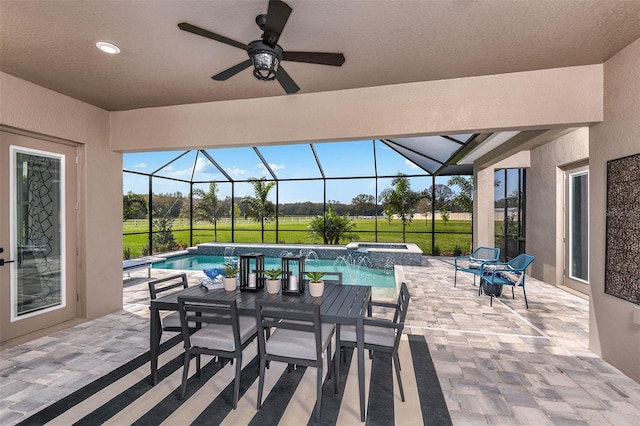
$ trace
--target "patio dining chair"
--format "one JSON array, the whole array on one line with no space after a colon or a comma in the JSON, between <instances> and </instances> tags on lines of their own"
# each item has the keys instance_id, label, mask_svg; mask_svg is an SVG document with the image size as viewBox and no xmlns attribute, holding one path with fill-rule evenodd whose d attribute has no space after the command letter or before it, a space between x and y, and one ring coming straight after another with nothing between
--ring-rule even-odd
<instances>
[{"instance_id":1,"label":"patio dining chair","mask_svg":"<svg viewBox=\"0 0 640 426\"><path fill-rule=\"evenodd\" d=\"M196 355L196 375L200 376L200 359L202 354L217 356L220 359L236 359L235 366L233 409L236 409L239 396L240 382L242 363L242 351L257 337L257 328L254 316L238 316L236 301L232 300L202 298L196 297L178 297L178 304L185 350L181 392L181 400L185 396L188 377L189 364L192 357ZM195 332L190 329L190 323L195 323Z\"/></svg>"},{"instance_id":2,"label":"patio dining chair","mask_svg":"<svg viewBox=\"0 0 640 426\"><path fill-rule=\"evenodd\" d=\"M406 283L402 282L397 302L393 303L371 301L369 305L369 317L364 319L364 348L374 352L383 352L391 354L396 373L399 388L402 402L405 401L404 393L400 374L401 368L398 353L398 349L402 333L410 299L410 295ZM356 335L356 327L353 325L336 325L336 354L340 353L342 347L351 347L355 348L357 346ZM393 320L385 319L377 319L371 318L371 306L395 308ZM335 381L334 386L337 386L339 378L337 374L339 370L337 367L340 357L336 355L335 360Z\"/></svg>"},{"instance_id":3,"label":"patio dining chair","mask_svg":"<svg viewBox=\"0 0 640 426\"><path fill-rule=\"evenodd\" d=\"M317 368L317 390L316 411L317 423L320 424L321 416L324 353L326 349L328 377L331 378L331 342L336 326L332 324L324 324L320 322L320 305L306 305L280 301L256 300L256 319L259 331L258 336L258 349L260 360L260 367L257 403L257 410L261 410L266 363L272 361ZM274 328L270 336L267 340L264 330ZM337 387L335 383L336 372L334 369L334 392L337 393Z\"/></svg>"},{"instance_id":4,"label":"patio dining chair","mask_svg":"<svg viewBox=\"0 0 640 426\"><path fill-rule=\"evenodd\" d=\"M186 273L183 273L154 280L149 282L148 285L151 299L153 300L157 298L160 293L171 291L176 291L176 289L186 289L188 286L188 282ZM163 331L181 332L181 326L179 312L174 312L161 319L159 317L157 322L162 325L160 329L160 336Z\"/></svg>"},{"instance_id":5,"label":"patio dining chair","mask_svg":"<svg viewBox=\"0 0 640 426\"><path fill-rule=\"evenodd\" d=\"M457 284L457 271L467 272L473 274L474 286L476 282L476 276L482 275L483 267L485 263L494 263L499 261L500 253L500 248L484 247L478 247L469 255L454 257L454 264L455 271L454 280L454 288Z\"/></svg>"},{"instance_id":6,"label":"patio dining chair","mask_svg":"<svg viewBox=\"0 0 640 426\"><path fill-rule=\"evenodd\" d=\"M512 287L512 297L514 300L514 287L518 286L522 287L526 306L528 310L528 302L526 296L525 284L526 276L526 270L531 263L535 260L534 256L528 255L523 253L517 256L510 261L505 263L497 263L484 265L484 272L481 277L481 281L479 291L479 295L484 290L485 294L489 294L491 298L490 306L492 306L492 300L495 294L494 287L507 285ZM485 285L488 289L482 289Z\"/></svg>"}]
</instances>

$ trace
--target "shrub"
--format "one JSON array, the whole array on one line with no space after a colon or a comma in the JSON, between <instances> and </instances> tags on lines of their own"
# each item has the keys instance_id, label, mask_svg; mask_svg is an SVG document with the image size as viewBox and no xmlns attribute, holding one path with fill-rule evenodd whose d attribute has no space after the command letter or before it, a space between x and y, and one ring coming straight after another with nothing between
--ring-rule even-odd
<instances>
[{"instance_id":1,"label":"shrub","mask_svg":"<svg viewBox=\"0 0 640 426\"><path fill-rule=\"evenodd\" d=\"M331 204L330 204L327 213L323 216L317 216L313 218L308 226L309 235L313 238L322 238L325 244L339 244L340 238L347 238L352 240L359 239L358 235L352 233L356 226L354 222L347 216L341 216L335 213Z\"/></svg>"},{"instance_id":2,"label":"shrub","mask_svg":"<svg viewBox=\"0 0 640 426\"><path fill-rule=\"evenodd\" d=\"M173 219L165 217L157 219L154 219L153 245L153 249L158 252L164 252L172 250L177 246L175 238L172 231L173 223Z\"/></svg>"}]
</instances>

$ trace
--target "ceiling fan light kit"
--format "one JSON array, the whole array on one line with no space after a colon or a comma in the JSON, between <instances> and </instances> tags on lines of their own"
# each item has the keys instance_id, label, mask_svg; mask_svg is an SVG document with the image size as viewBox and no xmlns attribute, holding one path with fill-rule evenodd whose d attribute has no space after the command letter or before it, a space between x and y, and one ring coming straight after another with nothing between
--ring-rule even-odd
<instances>
[{"instance_id":1,"label":"ceiling fan light kit","mask_svg":"<svg viewBox=\"0 0 640 426\"><path fill-rule=\"evenodd\" d=\"M222 82L253 65L253 74L258 80L267 81L277 80L288 95L301 90L281 66L281 61L288 61L337 66L341 66L345 60L343 53L305 52L298 52L284 51L277 43L292 11L291 7L281 0L270 0L267 13L256 16L256 23L263 32L261 40L253 41L247 45L242 43L185 22L178 24L179 29L201 36L247 51L250 59L233 66L213 76L212 79Z\"/></svg>"},{"instance_id":2,"label":"ceiling fan light kit","mask_svg":"<svg viewBox=\"0 0 640 426\"><path fill-rule=\"evenodd\" d=\"M283 49L277 44L275 48L271 48L259 40L249 43L248 53L254 67L253 75L259 80L268 81L276 79L279 64L282 59Z\"/></svg>"}]
</instances>

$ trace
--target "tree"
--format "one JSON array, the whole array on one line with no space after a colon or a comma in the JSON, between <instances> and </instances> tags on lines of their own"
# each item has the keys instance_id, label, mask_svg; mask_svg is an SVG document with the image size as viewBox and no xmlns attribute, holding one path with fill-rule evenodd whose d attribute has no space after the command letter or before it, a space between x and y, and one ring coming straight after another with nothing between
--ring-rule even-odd
<instances>
[{"instance_id":1,"label":"tree","mask_svg":"<svg viewBox=\"0 0 640 426\"><path fill-rule=\"evenodd\" d=\"M197 218L203 220L210 222L214 225L214 241L217 242L217 222L222 216L224 211L221 203L217 195L218 189L215 182L211 182L209 185L209 191L207 192L199 188L195 188L193 191L193 195L200 198L194 206L194 212Z\"/></svg>"},{"instance_id":2,"label":"tree","mask_svg":"<svg viewBox=\"0 0 640 426\"><path fill-rule=\"evenodd\" d=\"M429 230L428 229L428 219L429 215L432 211L430 200L430 196L427 196L427 194L423 194L424 196L418 201L417 206L417 211L424 215L425 219L425 229Z\"/></svg>"},{"instance_id":3,"label":"tree","mask_svg":"<svg viewBox=\"0 0 640 426\"><path fill-rule=\"evenodd\" d=\"M173 250L177 245L172 228L174 219L166 217L161 217L153 220L152 247L148 254L152 254L155 252L164 252Z\"/></svg>"},{"instance_id":4,"label":"tree","mask_svg":"<svg viewBox=\"0 0 640 426\"><path fill-rule=\"evenodd\" d=\"M468 213L473 213L473 177L466 178L462 176L453 176L448 181L448 185L451 186L455 185L459 187L460 191L454 197L452 201L454 205L458 207L462 211Z\"/></svg>"},{"instance_id":5,"label":"tree","mask_svg":"<svg viewBox=\"0 0 640 426\"><path fill-rule=\"evenodd\" d=\"M275 206L268 198L269 193L275 184L273 181L267 183L266 178L262 177L263 178L250 178L249 181L254 189L255 197L246 197L242 200L242 204L246 206L245 218L251 218L255 221L261 223L261 240L264 244L264 223L274 219L275 215Z\"/></svg>"},{"instance_id":6,"label":"tree","mask_svg":"<svg viewBox=\"0 0 640 426\"><path fill-rule=\"evenodd\" d=\"M321 237L325 244L339 244L341 238L349 238L352 240L358 239L358 235L351 233L356 226L348 216L341 216L334 211L332 204L329 204L329 210L322 216L317 216L313 218L308 226L309 234L313 237Z\"/></svg>"},{"instance_id":7,"label":"tree","mask_svg":"<svg viewBox=\"0 0 640 426\"><path fill-rule=\"evenodd\" d=\"M449 186L441 184L435 184L435 196L433 200L436 210L441 210L443 206L450 204L453 198L454 192ZM430 187L428 191L431 195L433 191L433 187Z\"/></svg>"},{"instance_id":8,"label":"tree","mask_svg":"<svg viewBox=\"0 0 640 426\"><path fill-rule=\"evenodd\" d=\"M445 205L444 205L441 210L441 217L444 224L445 225L448 223L449 219L449 211L447 206Z\"/></svg>"},{"instance_id":9,"label":"tree","mask_svg":"<svg viewBox=\"0 0 640 426\"><path fill-rule=\"evenodd\" d=\"M130 191L125 195L123 197L123 220L134 219L142 219L146 217L148 212L147 202L143 195L138 194L134 194Z\"/></svg>"},{"instance_id":10,"label":"tree","mask_svg":"<svg viewBox=\"0 0 640 426\"><path fill-rule=\"evenodd\" d=\"M235 218L239 218L241 214L241 212L240 208L236 202L235 201L232 205L229 213L230 215L231 216Z\"/></svg>"},{"instance_id":11,"label":"tree","mask_svg":"<svg viewBox=\"0 0 640 426\"><path fill-rule=\"evenodd\" d=\"M393 207L392 209L391 205L386 205L383 207L384 211L384 215L386 216L389 226L390 226L393 218L394 212Z\"/></svg>"},{"instance_id":12,"label":"tree","mask_svg":"<svg viewBox=\"0 0 640 426\"><path fill-rule=\"evenodd\" d=\"M417 205L419 199L423 197L422 193L411 191L410 182L406 175L399 173L397 177L392 180L392 188L386 188L380 195L380 200L385 206L385 211L388 211L398 216L402 223L403 242L406 242L406 228L410 223Z\"/></svg>"},{"instance_id":13,"label":"tree","mask_svg":"<svg viewBox=\"0 0 640 426\"><path fill-rule=\"evenodd\" d=\"M375 198L373 195L365 194L360 194L352 199L349 209L352 215L357 216L370 216L375 215L376 204L375 203Z\"/></svg>"},{"instance_id":14,"label":"tree","mask_svg":"<svg viewBox=\"0 0 640 426\"><path fill-rule=\"evenodd\" d=\"M181 192L178 191L174 194L153 194L152 207L154 216L161 216L165 217L178 218L186 202Z\"/></svg>"}]
</instances>

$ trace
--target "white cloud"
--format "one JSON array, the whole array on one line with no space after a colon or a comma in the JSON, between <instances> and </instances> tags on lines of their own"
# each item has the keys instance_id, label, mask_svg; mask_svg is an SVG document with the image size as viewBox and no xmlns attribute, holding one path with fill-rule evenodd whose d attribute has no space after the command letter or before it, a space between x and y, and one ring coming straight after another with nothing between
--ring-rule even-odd
<instances>
[{"instance_id":1,"label":"white cloud","mask_svg":"<svg viewBox=\"0 0 640 426\"><path fill-rule=\"evenodd\" d=\"M238 167L234 165L234 166L226 168L227 173L232 176L241 176L246 174L247 172L247 170L241 169Z\"/></svg>"},{"instance_id":2,"label":"white cloud","mask_svg":"<svg viewBox=\"0 0 640 426\"><path fill-rule=\"evenodd\" d=\"M133 168L138 169L145 168L147 167L146 163L139 163L134 165L133 164Z\"/></svg>"},{"instance_id":3,"label":"white cloud","mask_svg":"<svg viewBox=\"0 0 640 426\"><path fill-rule=\"evenodd\" d=\"M419 166L418 166L414 163L407 159L405 159L405 163L409 168L414 169L419 169Z\"/></svg>"},{"instance_id":4,"label":"white cloud","mask_svg":"<svg viewBox=\"0 0 640 426\"><path fill-rule=\"evenodd\" d=\"M284 164L279 165L274 163L269 163L269 166L273 171L285 169L286 168ZM260 163L256 166L262 170L266 170L266 168L263 163Z\"/></svg>"},{"instance_id":5,"label":"white cloud","mask_svg":"<svg viewBox=\"0 0 640 426\"><path fill-rule=\"evenodd\" d=\"M212 166L212 165L208 159L202 157L198 157L195 166L195 172L198 173L204 173L208 167Z\"/></svg>"}]
</instances>

